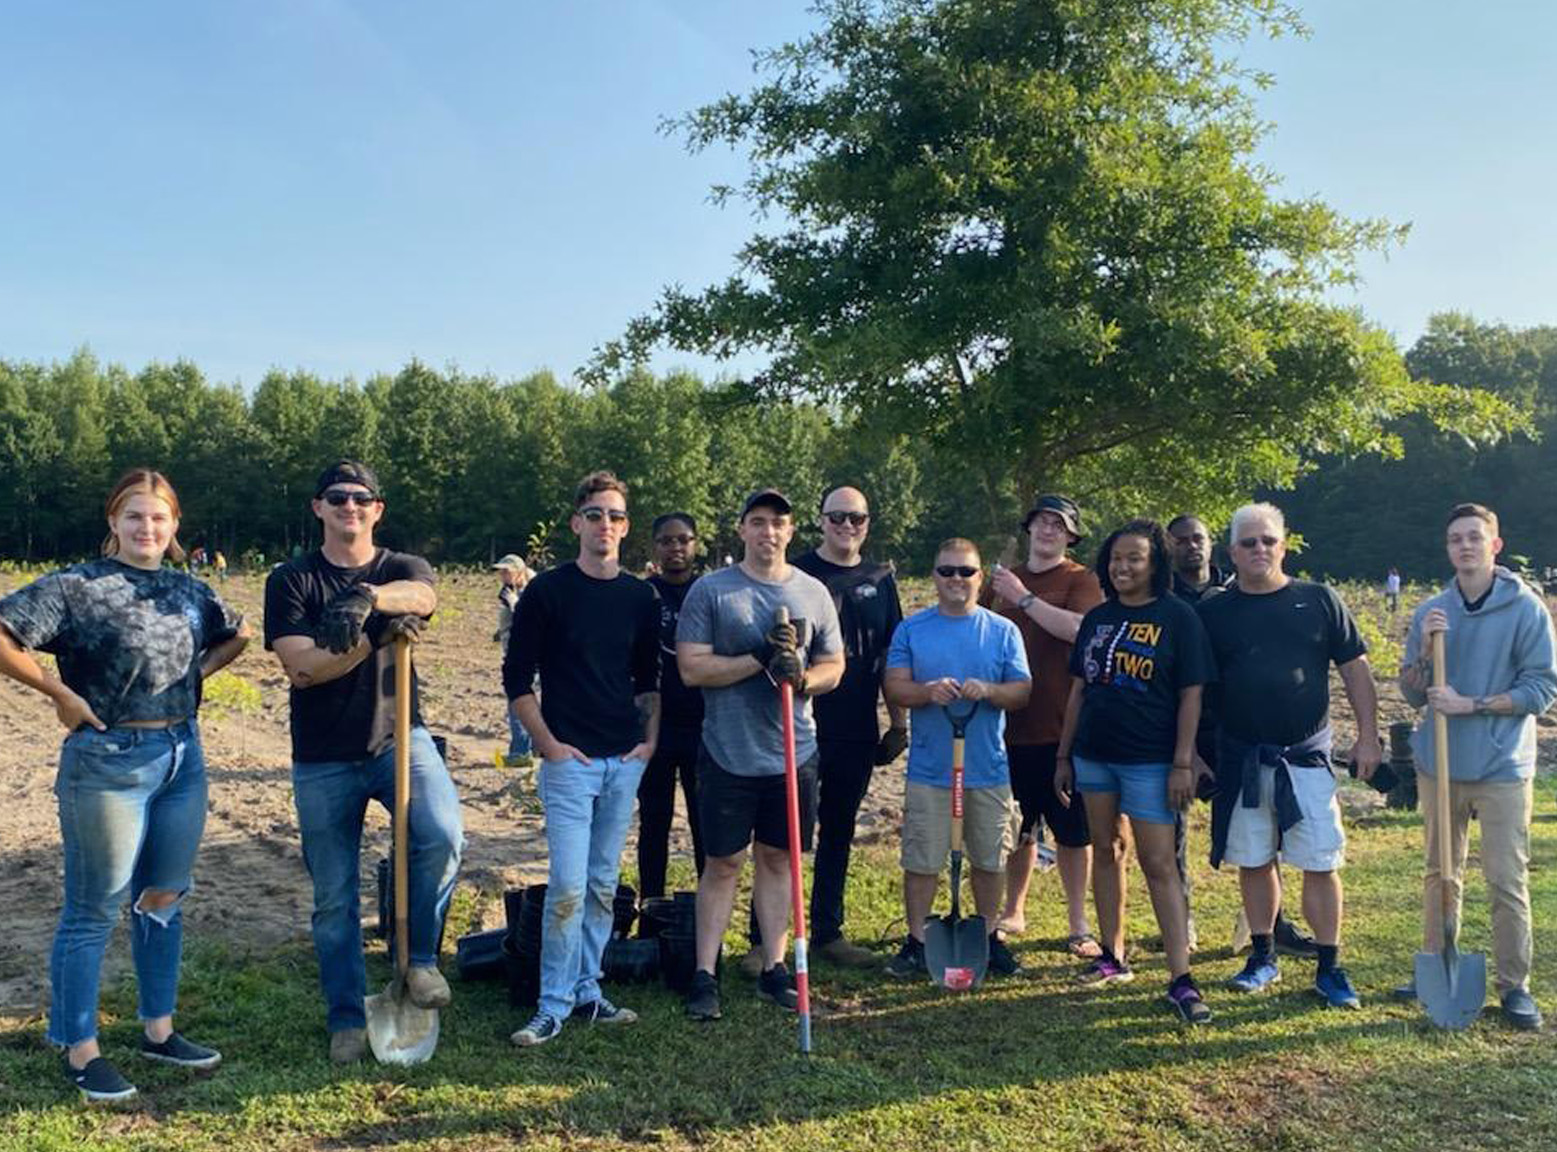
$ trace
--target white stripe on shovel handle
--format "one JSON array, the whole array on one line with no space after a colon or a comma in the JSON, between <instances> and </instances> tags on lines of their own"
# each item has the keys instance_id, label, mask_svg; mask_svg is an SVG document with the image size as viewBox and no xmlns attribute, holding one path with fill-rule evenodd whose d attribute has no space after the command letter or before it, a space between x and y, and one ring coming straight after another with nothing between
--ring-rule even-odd
<instances>
[{"instance_id":1,"label":"white stripe on shovel handle","mask_svg":"<svg viewBox=\"0 0 1557 1152\"><path fill-rule=\"evenodd\" d=\"M779 706L785 762L786 796L792 913L794 928L794 953L799 1025L799 1050L808 1054L811 1050L811 1039L805 907L802 872L798 780L793 712L793 685L786 680L779 685ZM781 625L790 622L787 607L780 605L776 613L776 622Z\"/></svg>"}]
</instances>

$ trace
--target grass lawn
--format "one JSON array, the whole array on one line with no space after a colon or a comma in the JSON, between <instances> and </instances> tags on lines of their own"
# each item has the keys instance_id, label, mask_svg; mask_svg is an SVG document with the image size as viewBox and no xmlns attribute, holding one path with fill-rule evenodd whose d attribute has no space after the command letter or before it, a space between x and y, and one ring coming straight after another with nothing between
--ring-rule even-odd
<instances>
[{"instance_id":1,"label":"grass lawn","mask_svg":"<svg viewBox=\"0 0 1557 1152\"><path fill-rule=\"evenodd\" d=\"M180 1026L226 1053L224 1067L206 1079L133 1059L134 998L128 985L108 990L103 1046L142 1087L141 1099L128 1110L87 1109L65 1085L37 1020L0 1035L0 1149L227 1149L236 1152L375 1147L474 1149L505 1147L764 1149L1229 1149L1551 1149L1557 1146L1557 1050L1553 1032L1515 1034L1492 1012L1466 1033L1436 1032L1418 1007L1391 1003L1386 991L1409 974L1419 935L1419 819L1415 813L1382 812L1351 822L1346 962L1365 999L1360 1013L1326 1011L1310 991L1311 965L1288 960L1276 994L1239 999L1217 987L1238 966L1226 947L1236 903L1234 877L1199 871L1195 899L1202 943L1197 968L1217 1020L1196 1032L1177 1024L1162 1001L1163 958L1139 953L1136 982L1093 993L1071 985L1076 966L1058 951L1063 928L1057 880L1047 873L1034 882L1029 934L1017 947L1026 973L960 996L823 967L812 975L829 1012L817 1022L814 1056L797 1055L793 1019L760 1002L732 965L724 980L725 1019L702 1027L683 1019L679 1002L658 987L611 990L644 1018L630 1030L571 1028L546 1047L521 1053L506 1038L522 1021L499 985L458 985L435 1060L413 1070L364 1065L340 1071L328 1064L312 954L306 946L242 956L194 939L184 975ZM1549 776L1539 783L1532 861L1538 996L1557 1012L1557 798ZM853 927L889 955L902 928L895 852L878 844L859 853L849 896ZM1463 947L1489 948L1486 895L1477 877L1468 888ZM1132 874L1131 938L1155 935L1139 872ZM471 917L475 894L462 892L450 930ZM369 972L378 985L389 971L377 948ZM1192 844L1204 845L1203 807Z\"/></svg>"}]
</instances>

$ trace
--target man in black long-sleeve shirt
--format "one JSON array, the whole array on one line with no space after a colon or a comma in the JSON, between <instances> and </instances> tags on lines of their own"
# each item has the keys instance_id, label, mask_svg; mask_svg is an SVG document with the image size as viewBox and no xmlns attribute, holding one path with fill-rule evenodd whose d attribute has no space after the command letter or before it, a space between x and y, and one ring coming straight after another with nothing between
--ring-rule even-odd
<instances>
[{"instance_id":1,"label":"man in black long-sleeve shirt","mask_svg":"<svg viewBox=\"0 0 1557 1152\"><path fill-rule=\"evenodd\" d=\"M611 929L621 853L639 781L656 745L659 721L658 608L653 588L619 568L618 549L628 530L627 486L609 472L594 472L580 482L570 523L580 542L578 559L535 577L519 602L503 667L504 686L512 710L529 733L541 761L537 786L544 806L550 864L542 932L540 997L536 1015L511 1038L519 1046L533 1046L555 1037L569 1015L601 1023L632 1023L637 1015L608 1001L600 992L601 958ZM539 703L533 689L537 671L545 689Z\"/></svg>"}]
</instances>

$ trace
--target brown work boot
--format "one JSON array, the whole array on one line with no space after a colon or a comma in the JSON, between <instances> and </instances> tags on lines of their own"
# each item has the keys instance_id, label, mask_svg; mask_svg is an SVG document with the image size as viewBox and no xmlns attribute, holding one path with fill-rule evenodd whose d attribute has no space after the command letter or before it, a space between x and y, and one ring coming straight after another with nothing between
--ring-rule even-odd
<instances>
[{"instance_id":1,"label":"brown work boot","mask_svg":"<svg viewBox=\"0 0 1557 1152\"><path fill-rule=\"evenodd\" d=\"M842 967L861 968L874 968L880 965L881 957L875 952L862 946L855 944L840 936L816 948L816 955L829 962Z\"/></svg>"},{"instance_id":2,"label":"brown work boot","mask_svg":"<svg viewBox=\"0 0 1557 1152\"><path fill-rule=\"evenodd\" d=\"M362 1028L348 1028L330 1033L329 1055L331 1062L338 1064L348 1064L360 1061L364 1056L366 1049L366 1030Z\"/></svg>"},{"instance_id":3,"label":"brown work boot","mask_svg":"<svg viewBox=\"0 0 1557 1152\"><path fill-rule=\"evenodd\" d=\"M416 1007L424 1009L440 1009L448 1006L451 1001L451 992L447 982L435 966L412 966L407 970L406 985L410 999Z\"/></svg>"}]
</instances>

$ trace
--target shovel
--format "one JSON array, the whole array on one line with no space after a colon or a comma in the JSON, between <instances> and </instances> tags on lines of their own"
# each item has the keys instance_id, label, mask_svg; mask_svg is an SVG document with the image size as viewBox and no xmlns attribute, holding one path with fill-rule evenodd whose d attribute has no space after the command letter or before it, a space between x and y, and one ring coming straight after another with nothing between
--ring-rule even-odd
<instances>
[{"instance_id":1,"label":"shovel","mask_svg":"<svg viewBox=\"0 0 1557 1152\"><path fill-rule=\"evenodd\" d=\"M1442 1028L1464 1029L1477 1019L1485 1002L1486 980L1486 957L1480 953L1460 954L1457 948L1458 912L1449 880L1454 869L1450 841L1451 829L1447 717L1436 709L1433 714L1435 761L1436 833L1442 894L1442 953L1418 952L1415 957L1415 985L1417 997L1433 1023ZM1433 685L1441 688L1446 682L1444 633L1435 631L1432 638Z\"/></svg>"},{"instance_id":2,"label":"shovel","mask_svg":"<svg viewBox=\"0 0 1557 1152\"><path fill-rule=\"evenodd\" d=\"M411 1065L425 1062L433 1055L439 1036L439 1011L420 1008L412 1003L406 983L409 966L408 908L410 904L408 863L410 776L410 719L411 673L410 640L402 634L393 640L395 668L395 728L394 732L395 780L393 823L394 920L396 973L383 993L366 998L367 1036L375 1058L381 1063Z\"/></svg>"},{"instance_id":3,"label":"shovel","mask_svg":"<svg viewBox=\"0 0 1557 1152\"><path fill-rule=\"evenodd\" d=\"M793 717L793 685L786 681L778 685L780 718L785 765L787 830L791 888L791 912L794 924L794 950L799 1052L809 1054L812 1048L807 946L801 846L797 757ZM781 604L776 611L776 623L789 624L789 610Z\"/></svg>"},{"instance_id":4,"label":"shovel","mask_svg":"<svg viewBox=\"0 0 1557 1152\"><path fill-rule=\"evenodd\" d=\"M978 700L964 707L945 706L944 711L953 731L951 818L951 910L948 916L928 918L925 925L925 960L931 979L945 989L959 991L975 988L986 974L989 960L988 931L984 917L977 915L962 919L960 909L963 832L963 795L964 749L966 729L978 707Z\"/></svg>"}]
</instances>

